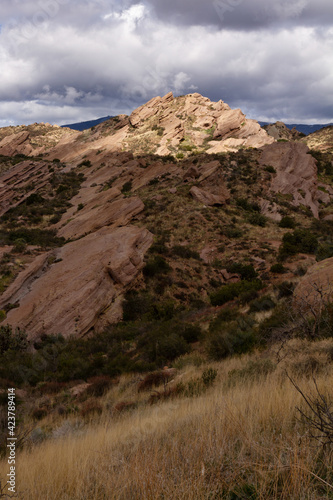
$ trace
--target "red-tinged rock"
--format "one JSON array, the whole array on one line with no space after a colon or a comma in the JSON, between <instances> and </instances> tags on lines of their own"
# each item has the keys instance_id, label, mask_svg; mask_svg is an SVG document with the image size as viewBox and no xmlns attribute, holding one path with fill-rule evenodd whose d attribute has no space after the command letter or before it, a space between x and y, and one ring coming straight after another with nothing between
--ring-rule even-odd
<instances>
[{"instance_id":1,"label":"red-tinged rock","mask_svg":"<svg viewBox=\"0 0 333 500\"><path fill-rule=\"evenodd\" d=\"M43 334L61 334L67 337L71 335L81 336L92 330L97 329L112 320L116 321L121 319L121 306L119 309L119 300L126 288L135 278L143 266L143 256L153 242L153 236L148 230L135 227L129 226L115 229L104 228L81 239L67 244L63 247L37 257L18 277L1 297L0 309L4 308L5 304L19 302L19 307L8 312L6 320L11 326L25 329L30 339L37 339Z\"/></svg>"}]
</instances>

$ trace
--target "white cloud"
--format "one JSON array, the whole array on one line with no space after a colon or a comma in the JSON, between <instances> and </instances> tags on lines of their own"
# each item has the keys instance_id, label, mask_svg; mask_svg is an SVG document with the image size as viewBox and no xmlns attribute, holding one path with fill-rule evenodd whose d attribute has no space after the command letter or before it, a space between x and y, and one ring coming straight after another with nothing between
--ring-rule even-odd
<instances>
[{"instance_id":1,"label":"white cloud","mask_svg":"<svg viewBox=\"0 0 333 500\"><path fill-rule=\"evenodd\" d=\"M172 89L178 95L196 90L214 100L223 99L233 107L240 107L252 117L258 118L324 122L333 120L333 30L324 26L311 27L300 20L313 5L306 0L291 2L280 0L270 8L266 6L267 30L262 22L260 30L236 28L220 29L204 22L186 25L161 19L152 12L152 5L144 2L91 0L60 0L44 0L58 3L59 12L36 26L29 24L41 5L27 0L25 4L18 0L22 10L22 16L16 20L16 24L7 25L0 35L0 63L2 70L0 82L0 123L46 121L62 123L123 112L127 113L155 95L163 95ZM239 15L239 22L245 22L245 14L250 4L242 2L230 16ZM202 0L193 0L193 9L187 13L199 17ZM5 1L5 12L9 19L13 9L10 3ZM182 1L173 13L178 15L187 2ZM283 21L272 29L270 17ZM166 14L172 3L163 3ZM262 0L253 0L252 5L262 5ZM208 1L206 10L212 8Z\"/></svg>"}]
</instances>

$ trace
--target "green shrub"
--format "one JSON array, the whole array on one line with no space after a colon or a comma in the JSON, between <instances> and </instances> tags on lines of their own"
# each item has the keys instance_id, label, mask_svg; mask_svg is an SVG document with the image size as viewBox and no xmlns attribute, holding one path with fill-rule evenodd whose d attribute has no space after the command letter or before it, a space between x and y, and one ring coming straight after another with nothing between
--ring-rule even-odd
<instances>
[{"instance_id":1,"label":"green shrub","mask_svg":"<svg viewBox=\"0 0 333 500\"><path fill-rule=\"evenodd\" d=\"M267 218L263 215L259 213L252 213L254 214L250 214L248 218L248 221L250 224L262 227L265 227L267 222Z\"/></svg>"},{"instance_id":2,"label":"green shrub","mask_svg":"<svg viewBox=\"0 0 333 500\"><path fill-rule=\"evenodd\" d=\"M186 342L190 343L198 341L202 335L202 330L200 326L196 325L192 324L194 325L186 325L184 329L180 331L181 336L186 340Z\"/></svg>"},{"instance_id":3,"label":"green shrub","mask_svg":"<svg viewBox=\"0 0 333 500\"><path fill-rule=\"evenodd\" d=\"M287 228L294 229L296 225L296 223L294 219L292 217L288 216L284 216L279 223L279 227L283 228Z\"/></svg>"},{"instance_id":4,"label":"green shrub","mask_svg":"<svg viewBox=\"0 0 333 500\"><path fill-rule=\"evenodd\" d=\"M21 253L25 251L27 246L25 239L21 238L19 238L14 241L14 246L12 250L13 253Z\"/></svg>"},{"instance_id":5,"label":"green shrub","mask_svg":"<svg viewBox=\"0 0 333 500\"><path fill-rule=\"evenodd\" d=\"M12 327L8 325L0 326L0 355L4 354L6 351L11 350L18 352L19 351L25 351L28 346L27 335L24 331L17 328L13 331Z\"/></svg>"},{"instance_id":6,"label":"green shrub","mask_svg":"<svg viewBox=\"0 0 333 500\"><path fill-rule=\"evenodd\" d=\"M277 263L273 265L272 265L270 269L270 272L277 274L282 274L286 272L286 270L282 263Z\"/></svg>"},{"instance_id":7,"label":"green shrub","mask_svg":"<svg viewBox=\"0 0 333 500\"><path fill-rule=\"evenodd\" d=\"M285 281L277 285L278 294L278 298L288 297L292 295L295 287L295 284L291 282Z\"/></svg>"},{"instance_id":8,"label":"green shrub","mask_svg":"<svg viewBox=\"0 0 333 500\"><path fill-rule=\"evenodd\" d=\"M9 245L14 244L18 240L23 240L29 245L37 245L43 248L48 248L52 247L61 246L66 242L65 238L56 236L56 230L50 230L35 228L33 229L23 228L8 230L0 230L0 243L3 245Z\"/></svg>"},{"instance_id":9,"label":"green shrub","mask_svg":"<svg viewBox=\"0 0 333 500\"><path fill-rule=\"evenodd\" d=\"M229 384L235 384L241 381L252 382L268 375L274 371L276 367L271 360L267 359L259 359L254 361L250 360L244 367L245 368L231 370L228 374L228 379Z\"/></svg>"},{"instance_id":10,"label":"green shrub","mask_svg":"<svg viewBox=\"0 0 333 500\"><path fill-rule=\"evenodd\" d=\"M132 181L127 181L127 182L123 184L121 191L124 194L129 193L131 191L132 187Z\"/></svg>"},{"instance_id":11,"label":"green shrub","mask_svg":"<svg viewBox=\"0 0 333 500\"><path fill-rule=\"evenodd\" d=\"M189 246L185 245L176 245L171 248L170 252L174 255L178 256L182 258L190 259L191 258L199 260L201 260L199 253L196 251L192 250Z\"/></svg>"},{"instance_id":12,"label":"green shrub","mask_svg":"<svg viewBox=\"0 0 333 500\"><path fill-rule=\"evenodd\" d=\"M214 382L217 376L217 370L213 369L214 368L209 368L203 372L201 377L203 382L204 386L208 387L212 385L213 385Z\"/></svg>"},{"instance_id":13,"label":"green shrub","mask_svg":"<svg viewBox=\"0 0 333 500\"><path fill-rule=\"evenodd\" d=\"M207 340L206 345L206 351L209 357L215 360L223 359L234 354L240 354L250 351L255 344L256 338L253 328L247 327L241 327L237 322L233 322L228 325L226 325L225 330L210 335Z\"/></svg>"},{"instance_id":14,"label":"green shrub","mask_svg":"<svg viewBox=\"0 0 333 500\"><path fill-rule=\"evenodd\" d=\"M143 269L143 273L145 277L150 278L158 275L167 273L171 271L171 268L164 258L158 255L149 259L144 268Z\"/></svg>"},{"instance_id":15,"label":"green shrub","mask_svg":"<svg viewBox=\"0 0 333 500\"><path fill-rule=\"evenodd\" d=\"M273 166L269 165L265 167L265 171L269 172L270 173L276 173L276 169Z\"/></svg>"},{"instance_id":16,"label":"green shrub","mask_svg":"<svg viewBox=\"0 0 333 500\"><path fill-rule=\"evenodd\" d=\"M257 291L261 289L263 285L260 280L256 279L251 281L244 280L240 282L236 283L227 284L225 285L217 291L210 294L210 299L213 306L219 306L224 304L230 301L239 296L244 292Z\"/></svg>"},{"instance_id":17,"label":"green shrub","mask_svg":"<svg viewBox=\"0 0 333 500\"><path fill-rule=\"evenodd\" d=\"M333 257L333 244L329 242L322 242L318 247L316 253L316 260L319 261L329 258Z\"/></svg>"},{"instance_id":18,"label":"green shrub","mask_svg":"<svg viewBox=\"0 0 333 500\"><path fill-rule=\"evenodd\" d=\"M255 300L250 303L250 312L256 312L267 311L274 308L276 305L274 301L272 300L270 296L263 296L258 299Z\"/></svg>"},{"instance_id":19,"label":"green shrub","mask_svg":"<svg viewBox=\"0 0 333 500\"><path fill-rule=\"evenodd\" d=\"M230 226L223 228L220 233L221 234L231 239L236 238L234 239L242 237L244 233L242 230L237 227L233 225L230 225Z\"/></svg>"},{"instance_id":20,"label":"green shrub","mask_svg":"<svg viewBox=\"0 0 333 500\"><path fill-rule=\"evenodd\" d=\"M91 167L92 165L90 160L86 160L82 161L79 165L78 163L78 167L83 167L83 166L87 167Z\"/></svg>"},{"instance_id":21,"label":"green shrub","mask_svg":"<svg viewBox=\"0 0 333 500\"><path fill-rule=\"evenodd\" d=\"M123 308L123 321L134 321L140 318L149 312L152 306L153 300L149 294L145 293L134 292L129 292L125 295L125 299L122 304Z\"/></svg>"},{"instance_id":22,"label":"green shrub","mask_svg":"<svg viewBox=\"0 0 333 500\"><path fill-rule=\"evenodd\" d=\"M294 255L301 252L304 253L309 253L311 254L316 252L318 245L318 240L316 236L310 231L306 229L297 229L292 233L286 233L283 237L282 244L279 250L279 258L282 260L286 259L289 256Z\"/></svg>"},{"instance_id":23,"label":"green shrub","mask_svg":"<svg viewBox=\"0 0 333 500\"><path fill-rule=\"evenodd\" d=\"M245 198L240 198L236 199L236 205L242 208L246 211L253 212L260 212L260 207L258 203L256 202L251 202Z\"/></svg>"},{"instance_id":24,"label":"green shrub","mask_svg":"<svg viewBox=\"0 0 333 500\"><path fill-rule=\"evenodd\" d=\"M233 262L233 263L227 266L227 271L230 273L234 273L239 274L242 280L252 281L253 279L257 278L258 275L254 268L252 264L242 264L238 262Z\"/></svg>"}]
</instances>

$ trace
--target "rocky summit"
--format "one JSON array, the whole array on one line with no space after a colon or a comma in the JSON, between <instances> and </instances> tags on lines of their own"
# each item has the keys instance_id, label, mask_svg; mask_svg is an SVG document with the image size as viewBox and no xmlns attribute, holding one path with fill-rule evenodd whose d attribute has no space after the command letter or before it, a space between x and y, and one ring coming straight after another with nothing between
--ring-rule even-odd
<instances>
[{"instance_id":1,"label":"rocky summit","mask_svg":"<svg viewBox=\"0 0 333 500\"><path fill-rule=\"evenodd\" d=\"M33 341L47 335L88 336L122 320L124 304L133 296L138 298L131 317L139 317L146 307L152 307L158 316L168 307L205 322L226 302L235 300L239 294L231 285L241 283L247 271L259 280L243 305L264 292L278 297L278 286L284 282L296 284L302 271L327 258L330 267L333 253L330 239L333 218L332 153L321 146L317 149L310 135L305 139L294 131L288 133L280 123L264 131L256 121L247 119L240 109L233 110L223 101L213 102L197 93L176 97L170 93L151 100L128 116L120 115L82 132L41 124L0 129L0 220L1 290L0 307L2 324L24 330ZM229 301L220 298L229 285L231 291Z\"/></svg>"}]
</instances>

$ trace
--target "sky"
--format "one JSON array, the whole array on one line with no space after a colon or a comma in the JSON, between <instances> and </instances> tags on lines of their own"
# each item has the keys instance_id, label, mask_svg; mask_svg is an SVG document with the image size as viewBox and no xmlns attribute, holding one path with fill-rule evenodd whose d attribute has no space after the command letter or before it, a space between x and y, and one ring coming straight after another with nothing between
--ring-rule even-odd
<instances>
[{"instance_id":1,"label":"sky","mask_svg":"<svg viewBox=\"0 0 333 500\"><path fill-rule=\"evenodd\" d=\"M157 95L162 96L171 91L176 95L198 92L214 101L223 100L233 108L241 108L248 118L271 122L281 120L287 123L333 123L333 0L51 0L1 0L0 23L0 126L46 122L60 125L123 113L127 114Z\"/></svg>"}]
</instances>

